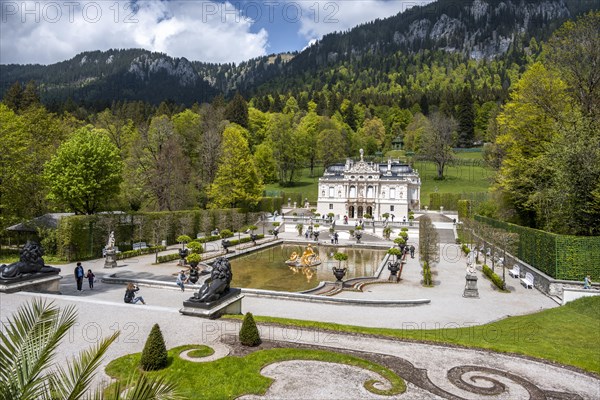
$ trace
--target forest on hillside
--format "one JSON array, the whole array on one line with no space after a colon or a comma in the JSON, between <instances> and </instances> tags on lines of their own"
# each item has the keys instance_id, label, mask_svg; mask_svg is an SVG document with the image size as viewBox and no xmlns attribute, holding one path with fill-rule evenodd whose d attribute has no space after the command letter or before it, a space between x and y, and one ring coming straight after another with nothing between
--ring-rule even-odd
<instances>
[{"instance_id":1,"label":"forest on hillside","mask_svg":"<svg viewBox=\"0 0 600 400\"><path fill-rule=\"evenodd\" d=\"M407 75L374 64L342 65L314 77L314 87L304 82L297 91L278 89L250 96L236 95L228 101L218 95L212 102L185 106L166 101L157 106L141 101L117 101L99 111L71 101L47 107L40 102L39 87L33 82L12 84L0 104L0 182L0 227L53 211L92 213L107 210L171 210L238 207L253 208L262 196L264 183L279 182L282 186L293 185L300 169L331 164L357 154L362 147L368 155L390 155L392 139L401 138L407 151L439 165L439 179L444 179L444 167L454 161L453 147L469 147L478 141L484 142L485 161L495 170L492 199L476 210L482 214L560 233L594 235L600 228L600 131L598 126L600 101L600 12L595 12L565 24L546 42L529 41L523 65L481 60L464 60L462 56L432 51L406 56ZM379 82L373 70L385 71L390 79ZM427 93L416 90L427 86Z\"/></svg>"}]
</instances>

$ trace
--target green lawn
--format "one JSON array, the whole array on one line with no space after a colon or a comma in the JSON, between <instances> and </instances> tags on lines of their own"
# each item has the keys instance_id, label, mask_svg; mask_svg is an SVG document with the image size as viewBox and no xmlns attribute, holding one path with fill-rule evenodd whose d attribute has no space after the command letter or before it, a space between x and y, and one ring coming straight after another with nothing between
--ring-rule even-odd
<instances>
[{"instance_id":1,"label":"green lawn","mask_svg":"<svg viewBox=\"0 0 600 400\"><path fill-rule=\"evenodd\" d=\"M463 328L424 330L402 330L360 327L327 323L254 316L255 321L282 324L316 329L379 335L395 338L434 342L486 349L501 352L514 353L548 360L577 367L600 375L600 354L597 350L600 346L600 296L578 299L560 307L528 315L511 317L485 325Z\"/></svg>"},{"instance_id":2,"label":"green lawn","mask_svg":"<svg viewBox=\"0 0 600 400\"><path fill-rule=\"evenodd\" d=\"M271 384L273 380L260 374L261 369L267 365L277 362L288 360L315 360L357 366L375 372L390 381L393 386L388 390L379 390L375 386L376 381L368 381L364 384L366 389L375 394L382 395L396 395L404 392L407 388L404 380L388 368L364 359L334 352L317 350L282 348L278 349L260 350L243 357L229 356L212 362L200 363L192 362L181 359L179 355L182 351L200 346L187 345L171 349L168 356L169 364L164 370L153 372L148 372L149 376L165 374L168 381L177 382L181 395L185 398L214 399L233 399L245 394L253 394L260 395L264 394ZM120 357L110 362L106 369L107 374L120 380L124 385L133 370L138 368L140 353ZM111 390L110 386L107 391Z\"/></svg>"}]
</instances>

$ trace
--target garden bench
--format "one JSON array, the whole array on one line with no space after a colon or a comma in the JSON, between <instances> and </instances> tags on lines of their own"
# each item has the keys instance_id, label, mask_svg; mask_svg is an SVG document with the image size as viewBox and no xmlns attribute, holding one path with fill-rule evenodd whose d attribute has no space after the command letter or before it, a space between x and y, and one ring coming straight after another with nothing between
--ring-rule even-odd
<instances>
[{"instance_id":1,"label":"garden bench","mask_svg":"<svg viewBox=\"0 0 600 400\"><path fill-rule=\"evenodd\" d=\"M519 278L520 276L520 266L517 264L515 264L512 269L508 271L510 276L514 278Z\"/></svg>"},{"instance_id":2,"label":"garden bench","mask_svg":"<svg viewBox=\"0 0 600 400\"><path fill-rule=\"evenodd\" d=\"M133 243L132 248L134 250L136 250L147 249L148 247L146 243L147 242L136 242L138 243Z\"/></svg>"},{"instance_id":3,"label":"garden bench","mask_svg":"<svg viewBox=\"0 0 600 400\"><path fill-rule=\"evenodd\" d=\"M531 273L527 272L525 276L525 278L521 278L521 281L526 288L533 288L534 281L534 277Z\"/></svg>"}]
</instances>

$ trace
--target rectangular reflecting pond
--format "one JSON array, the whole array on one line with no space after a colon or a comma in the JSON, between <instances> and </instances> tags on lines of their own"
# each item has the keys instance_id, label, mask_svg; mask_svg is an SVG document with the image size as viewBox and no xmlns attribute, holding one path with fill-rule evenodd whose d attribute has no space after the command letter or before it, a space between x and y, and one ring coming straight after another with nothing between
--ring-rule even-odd
<instances>
[{"instance_id":1,"label":"rectangular reflecting pond","mask_svg":"<svg viewBox=\"0 0 600 400\"><path fill-rule=\"evenodd\" d=\"M294 252L301 257L305 252L307 247L298 245L284 244L265 249L242 256L230 259L233 274L232 287L236 287L293 292L305 291L316 287L322 281L336 281L331 269L340 263L332 258L335 251L344 253L348 255L348 260L342 263L342 267L346 266L348 270L344 279L367 276L373 276L386 255L387 249L357 249L353 248L316 246L312 248L322 262L316 267L288 266L286 262Z\"/></svg>"}]
</instances>

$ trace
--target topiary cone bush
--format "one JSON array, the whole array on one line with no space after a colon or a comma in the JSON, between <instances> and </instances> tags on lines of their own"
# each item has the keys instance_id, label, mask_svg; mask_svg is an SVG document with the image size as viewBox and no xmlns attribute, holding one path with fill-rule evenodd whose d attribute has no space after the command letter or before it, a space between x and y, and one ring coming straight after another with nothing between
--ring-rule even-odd
<instances>
[{"instance_id":1,"label":"topiary cone bush","mask_svg":"<svg viewBox=\"0 0 600 400\"><path fill-rule=\"evenodd\" d=\"M167 366L167 362L168 358L165 343L159 325L155 324L152 328L144 347L140 361L141 368L145 371L159 370Z\"/></svg>"},{"instance_id":2,"label":"topiary cone bush","mask_svg":"<svg viewBox=\"0 0 600 400\"><path fill-rule=\"evenodd\" d=\"M254 320L252 313L249 312L245 314L241 328L239 334L239 338L242 345L249 346L258 346L261 342L259 331Z\"/></svg>"}]
</instances>

